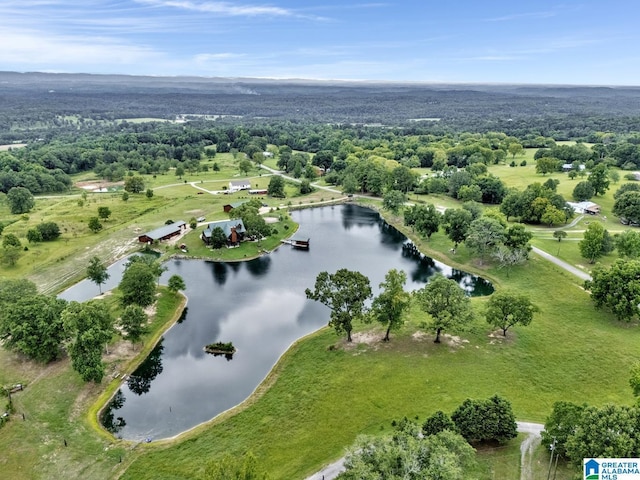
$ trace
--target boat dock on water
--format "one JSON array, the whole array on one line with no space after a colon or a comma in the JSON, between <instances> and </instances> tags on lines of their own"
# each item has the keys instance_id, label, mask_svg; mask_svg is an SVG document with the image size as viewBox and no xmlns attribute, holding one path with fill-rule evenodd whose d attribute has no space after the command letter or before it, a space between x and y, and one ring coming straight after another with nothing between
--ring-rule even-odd
<instances>
[{"instance_id":1,"label":"boat dock on water","mask_svg":"<svg viewBox=\"0 0 640 480\"><path fill-rule=\"evenodd\" d=\"M303 250L308 250L310 247L310 239L303 240L301 239L289 239L285 240L282 240L282 243L288 244L292 246L293 248Z\"/></svg>"}]
</instances>

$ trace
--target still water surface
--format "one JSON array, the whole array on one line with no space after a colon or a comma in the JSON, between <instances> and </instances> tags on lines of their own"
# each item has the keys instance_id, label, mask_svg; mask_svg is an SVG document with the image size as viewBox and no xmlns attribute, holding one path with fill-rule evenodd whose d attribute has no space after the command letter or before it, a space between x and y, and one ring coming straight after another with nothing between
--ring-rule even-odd
<instances>
[{"instance_id":1,"label":"still water surface","mask_svg":"<svg viewBox=\"0 0 640 480\"><path fill-rule=\"evenodd\" d=\"M295 238L311 238L311 250L302 252L285 245L270 254L248 262L218 263L195 260L170 260L162 279L165 283L172 274L182 275L187 286L188 306L180 321L169 330L153 352L122 386L103 415L102 423L119 437L141 441L171 437L208 420L243 401L261 382L278 359L296 339L326 325L329 311L324 306L306 299L304 289L313 287L317 274L322 271L334 272L341 268L359 271L369 277L375 293L386 272L393 268L407 271L407 290L421 288L437 271L455 280L472 295L490 294L494 288L485 280L451 268L422 255L406 237L389 225L374 211L353 205L340 205L292 212L292 218L301 225ZM232 342L238 350L231 360L206 354L202 347L215 341ZM83 300L96 294L94 284L82 283L65 293L64 298ZM120 276L123 266L115 265L111 276Z\"/></svg>"}]
</instances>

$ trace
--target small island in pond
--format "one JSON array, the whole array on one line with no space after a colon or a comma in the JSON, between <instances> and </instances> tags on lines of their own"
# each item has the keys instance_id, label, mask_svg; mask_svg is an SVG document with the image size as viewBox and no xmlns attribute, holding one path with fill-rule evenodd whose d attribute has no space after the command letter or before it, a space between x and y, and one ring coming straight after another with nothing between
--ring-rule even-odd
<instances>
[{"instance_id":1,"label":"small island in pond","mask_svg":"<svg viewBox=\"0 0 640 480\"><path fill-rule=\"evenodd\" d=\"M236 349L231 342L226 343L222 342L218 342L209 344L204 347L204 349L207 353L221 355L219 354L229 355L233 355L236 351Z\"/></svg>"}]
</instances>

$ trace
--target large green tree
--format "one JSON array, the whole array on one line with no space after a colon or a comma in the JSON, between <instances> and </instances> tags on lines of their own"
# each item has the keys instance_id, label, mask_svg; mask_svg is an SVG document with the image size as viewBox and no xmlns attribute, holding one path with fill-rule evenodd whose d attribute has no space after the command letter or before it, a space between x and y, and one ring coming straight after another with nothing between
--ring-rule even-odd
<instances>
[{"instance_id":1,"label":"large green tree","mask_svg":"<svg viewBox=\"0 0 640 480\"><path fill-rule=\"evenodd\" d=\"M111 215L112 213L109 207L107 206L101 206L99 207L98 208L98 217L101 219L107 220Z\"/></svg>"},{"instance_id":2,"label":"large green tree","mask_svg":"<svg viewBox=\"0 0 640 480\"><path fill-rule=\"evenodd\" d=\"M509 327L516 325L528 326L531 322L534 314L538 309L530 300L528 296L506 291L502 291L492 294L487 304L485 312L485 317L488 323L493 326L502 329L504 337Z\"/></svg>"},{"instance_id":3,"label":"large green tree","mask_svg":"<svg viewBox=\"0 0 640 480\"><path fill-rule=\"evenodd\" d=\"M405 422L390 435L381 437L359 437L355 444L349 451L345 460L345 471L337 476L338 480L463 480L468 478L475 463L474 449L458 434L448 430L422 438L418 426L411 422Z\"/></svg>"},{"instance_id":4,"label":"large green tree","mask_svg":"<svg viewBox=\"0 0 640 480\"><path fill-rule=\"evenodd\" d=\"M614 247L613 239L601 223L597 222L591 222L588 226L583 236L583 238L579 243L579 249L582 256L587 259L593 264L596 260L612 251Z\"/></svg>"},{"instance_id":5,"label":"large green tree","mask_svg":"<svg viewBox=\"0 0 640 480\"><path fill-rule=\"evenodd\" d=\"M51 241L57 239L61 234L60 229L57 223L53 222L40 222L35 228L40 232L43 241Z\"/></svg>"},{"instance_id":6,"label":"large green tree","mask_svg":"<svg viewBox=\"0 0 640 480\"><path fill-rule=\"evenodd\" d=\"M578 202L589 200L595 195L595 189L590 181L582 181L577 184L574 188L572 194L574 200Z\"/></svg>"},{"instance_id":7,"label":"large green tree","mask_svg":"<svg viewBox=\"0 0 640 480\"><path fill-rule=\"evenodd\" d=\"M437 233L441 221L442 215L433 204L429 204L425 205L415 205L404 210L404 221L405 225L411 226L421 235L426 236L428 240L433 233Z\"/></svg>"},{"instance_id":8,"label":"large green tree","mask_svg":"<svg viewBox=\"0 0 640 480\"><path fill-rule=\"evenodd\" d=\"M640 224L640 192L636 191L626 191L617 197L614 202L612 212L619 217L623 222L630 223Z\"/></svg>"},{"instance_id":9,"label":"large green tree","mask_svg":"<svg viewBox=\"0 0 640 480\"><path fill-rule=\"evenodd\" d=\"M444 214L442 220L446 233L452 242L454 242L454 249L461 243L465 241L472 219L472 214L468 211L464 209L447 209Z\"/></svg>"},{"instance_id":10,"label":"large green tree","mask_svg":"<svg viewBox=\"0 0 640 480\"><path fill-rule=\"evenodd\" d=\"M614 235L614 243L620 257L632 258L636 258L640 257L640 232L633 230L626 230L618 234Z\"/></svg>"},{"instance_id":11,"label":"large green tree","mask_svg":"<svg viewBox=\"0 0 640 480\"><path fill-rule=\"evenodd\" d=\"M441 432L445 430L456 432L457 428L455 424L451 419L450 416L441 411L437 411L429 417L428 417L422 426L422 432L424 436L434 435Z\"/></svg>"},{"instance_id":12,"label":"large green tree","mask_svg":"<svg viewBox=\"0 0 640 480\"><path fill-rule=\"evenodd\" d=\"M184 290L186 289L186 285L183 278L181 276L177 275L173 275L169 278L168 283L168 287L170 291L174 292L174 293L179 291L180 290Z\"/></svg>"},{"instance_id":13,"label":"large green tree","mask_svg":"<svg viewBox=\"0 0 640 480\"><path fill-rule=\"evenodd\" d=\"M221 248L226 245L227 237L224 231L221 227L215 227L211 233L211 244L212 248L216 249Z\"/></svg>"},{"instance_id":14,"label":"large green tree","mask_svg":"<svg viewBox=\"0 0 640 480\"><path fill-rule=\"evenodd\" d=\"M372 303L371 314L373 318L387 327L383 341L389 341L389 335L391 330L397 330L404 322L404 318L410 305L411 295L403 289L406 282L406 272L393 269L387 272L384 282L380 283L381 293L375 297Z\"/></svg>"},{"instance_id":15,"label":"large green tree","mask_svg":"<svg viewBox=\"0 0 640 480\"><path fill-rule=\"evenodd\" d=\"M510 402L498 395L494 396L486 400L477 400L467 399L452 413L451 418L461 435L469 442L496 441L503 444L517 436L517 426Z\"/></svg>"},{"instance_id":16,"label":"large green tree","mask_svg":"<svg viewBox=\"0 0 640 480\"><path fill-rule=\"evenodd\" d=\"M585 288L591 292L591 298L597 308L605 307L611 310L620 321L630 321L637 318L639 312L638 305L640 305L640 260L633 259L629 260L618 259L608 268L598 265L592 270L592 280L585 282Z\"/></svg>"},{"instance_id":17,"label":"large green tree","mask_svg":"<svg viewBox=\"0 0 640 480\"><path fill-rule=\"evenodd\" d=\"M448 279L440 274L436 274L429 282L426 286L414 293L417 300L422 309L432 317L431 328L436 332L435 343L440 343L440 336L443 331L453 331L460 330L469 323L473 316L469 299L466 295L464 290L453 280Z\"/></svg>"},{"instance_id":18,"label":"large green tree","mask_svg":"<svg viewBox=\"0 0 640 480\"><path fill-rule=\"evenodd\" d=\"M12 214L21 214L29 212L35 205L34 197L29 189L22 187L13 187L7 192L6 199Z\"/></svg>"},{"instance_id":19,"label":"large green tree","mask_svg":"<svg viewBox=\"0 0 640 480\"><path fill-rule=\"evenodd\" d=\"M19 295L2 302L0 317L0 338L4 338L4 345L7 349L19 352L35 360L45 363L56 359L67 336L60 315L67 305L67 301L51 296L33 293L29 284L21 283L14 283L6 284L4 281L3 296L11 291Z\"/></svg>"},{"instance_id":20,"label":"large green tree","mask_svg":"<svg viewBox=\"0 0 640 480\"><path fill-rule=\"evenodd\" d=\"M125 191L133 193L139 193L144 191L145 186L143 177L138 175L130 176L125 178L124 187Z\"/></svg>"},{"instance_id":21,"label":"large green tree","mask_svg":"<svg viewBox=\"0 0 640 480\"><path fill-rule=\"evenodd\" d=\"M267 190L268 195L277 198L285 198L284 181L282 177L278 175L273 175L270 180Z\"/></svg>"},{"instance_id":22,"label":"large green tree","mask_svg":"<svg viewBox=\"0 0 640 480\"><path fill-rule=\"evenodd\" d=\"M143 261L135 261L126 268L121 281L118 287L121 295L121 301L124 306L136 304L142 307L146 307L152 304L155 300L157 275L152 266Z\"/></svg>"},{"instance_id":23,"label":"large green tree","mask_svg":"<svg viewBox=\"0 0 640 480\"><path fill-rule=\"evenodd\" d=\"M352 271L343 268L332 274L322 272L318 274L313 291L307 288L305 292L307 298L320 302L331 309L329 325L333 327L338 334L346 333L348 342L352 341L351 335L353 320L364 320L366 312L365 302L372 297L372 292L369 279L358 271Z\"/></svg>"},{"instance_id":24,"label":"large green tree","mask_svg":"<svg viewBox=\"0 0 640 480\"><path fill-rule=\"evenodd\" d=\"M90 301L85 303L71 302L62 313L62 319L66 330L71 339L68 349L74 370L79 373L83 380L98 383L103 379L105 367L102 358L102 351L114 333L112 316L108 308L100 301Z\"/></svg>"},{"instance_id":25,"label":"large green tree","mask_svg":"<svg viewBox=\"0 0 640 480\"><path fill-rule=\"evenodd\" d=\"M543 175L557 171L559 163L558 159L550 157L543 157L536 160L536 173L539 173Z\"/></svg>"},{"instance_id":26,"label":"large green tree","mask_svg":"<svg viewBox=\"0 0 640 480\"><path fill-rule=\"evenodd\" d=\"M471 222L465 240L465 245L480 256L481 262L483 262L489 254L495 250L498 246L502 244L505 239L505 229L496 219L482 216Z\"/></svg>"},{"instance_id":27,"label":"large green tree","mask_svg":"<svg viewBox=\"0 0 640 480\"><path fill-rule=\"evenodd\" d=\"M610 183L608 173L608 166L604 163L600 163L593 168L588 178L588 182L594 187L595 195L603 196L609 188Z\"/></svg>"},{"instance_id":28,"label":"large green tree","mask_svg":"<svg viewBox=\"0 0 640 480\"><path fill-rule=\"evenodd\" d=\"M561 401L554 403L552 412L547 418L545 422L545 427L541 434L544 445L552 445L555 441L555 452L561 456L567 458L566 444L569 437L574 434L583 412L587 405L578 405L570 402Z\"/></svg>"},{"instance_id":29,"label":"large green tree","mask_svg":"<svg viewBox=\"0 0 640 480\"><path fill-rule=\"evenodd\" d=\"M144 310L138 305L132 304L125 307L120 319L119 324L122 328L124 334L124 338L134 344L140 341L142 337L147 330L147 325L148 317Z\"/></svg>"},{"instance_id":30,"label":"large green tree","mask_svg":"<svg viewBox=\"0 0 640 480\"><path fill-rule=\"evenodd\" d=\"M404 204L407 199L406 194L401 191L397 190L389 190L384 194L383 201L383 208L395 214L397 214Z\"/></svg>"},{"instance_id":31,"label":"large green tree","mask_svg":"<svg viewBox=\"0 0 640 480\"><path fill-rule=\"evenodd\" d=\"M584 458L604 457L605 458L638 457L640 449L638 430L638 425L640 418L637 406L630 407L625 405L621 406L609 404L601 407L590 406L585 408L574 431L566 441L566 450L568 458L577 464Z\"/></svg>"},{"instance_id":32,"label":"large green tree","mask_svg":"<svg viewBox=\"0 0 640 480\"><path fill-rule=\"evenodd\" d=\"M101 263L100 259L96 255L90 259L89 264L87 268L87 276L91 281L99 286L99 291L101 295L101 285L107 281L110 276L108 272L107 267Z\"/></svg>"}]
</instances>

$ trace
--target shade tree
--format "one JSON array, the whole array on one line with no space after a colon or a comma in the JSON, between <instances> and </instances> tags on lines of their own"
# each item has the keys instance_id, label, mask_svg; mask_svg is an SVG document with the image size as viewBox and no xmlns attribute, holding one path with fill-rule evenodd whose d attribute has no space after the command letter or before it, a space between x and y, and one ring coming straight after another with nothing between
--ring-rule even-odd
<instances>
[{"instance_id":1,"label":"shade tree","mask_svg":"<svg viewBox=\"0 0 640 480\"><path fill-rule=\"evenodd\" d=\"M381 289L381 293L373 299L370 314L372 319L374 319L387 327L383 341L389 341L389 335L391 330L398 330L404 322L405 317L410 305L411 295L403 289L407 278L405 271L393 269L388 271L383 282L379 286Z\"/></svg>"},{"instance_id":2,"label":"shade tree","mask_svg":"<svg viewBox=\"0 0 640 480\"><path fill-rule=\"evenodd\" d=\"M608 268L597 264L591 272L592 280L585 282L585 287L589 292L596 308L605 308L609 310L621 321L630 321L638 317L640 301L640 260L634 259L618 259Z\"/></svg>"},{"instance_id":3,"label":"shade tree","mask_svg":"<svg viewBox=\"0 0 640 480\"><path fill-rule=\"evenodd\" d=\"M443 215L437 210L433 204L428 204L426 205L414 205L404 210L404 224L411 227L421 235L426 236L428 240L433 233L437 233Z\"/></svg>"},{"instance_id":4,"label":"shade tree","mask_svg":"<svg viewBox=\"0 0 640 480\"><path fill-rule=\"evenodd\" d=\"M425 287L413 293L422 310L431 316L431 329L436 332L435 343L440 343L440 336L443 331L450 331L455 332L461 330L472 320L473 316L470 301L465 292L454 280L448 279L440 274L436 274Z\"/></svg>"},{"instance_id":5,"label":"shade tree","mask_svg":"<svg viewBox=\"0 0 640 480\"><path fill-rule=\"evenodd\" d=\"M118 287L120 294L123 306L127 306L132 304L136 304L142 307L146 307L152 304L155 300L157 275L152 266L143 261L135 261L127 266L123 274L122 279Z\"/></svg>"},{"instance_id":6,"label":"shade tree","mask_svg":"<svg viewBox=\"0 0 640 480\"><path fill-rule=\"evenodd\" d=\"M12 214L19 214L28 213L35 205L35 200L30 190L24 187L15 186L9 189L6 195L6 200Z\"/></svg>"},{"instance_id":7,"label":"shade tree","mask_svg":"<svg viewBox=\"0 0 640 480\"><path fill-rule=\"evenodd\" d=\"M335 329L337 334L346 333L348 342L352 342L351 333L353 326L353 321L364 320L367 310L364 303L373 296L369 279L359 272L343 268L330 275L327 271L318 274L313 291L308 288L304 291L307 298L321 303L331 309L329 324Z\"/></svg>"},{"instance_id":8,"label":"shade tree","mask_svg":"<svg viewBox=\"0 0 640 480\"><path fill-rule=\"evenodd\" d=\"M579 243L579 249L582 256L587 259L593 264L596 260L612 251L614 247L613 239L603 225L597 222L594 222L589 224L583 236L583 238Z\"/></svg>"},{"instance_id":9,"label":"shade tree","mask_svg":"<svg viewBox=\"0 0 640 480\"><path fill-rule=\"evenodd\" d=\"M2 294L0 321L0 336L3 340L4 347L12 351L20 352L30 358L43 363L47 363L56 359L60 354L63 344L67 337L61 318L61 314L67 305L66 301L55 297L34 293L31 285L24 282L3 281L1 286ZM8 298L10 293L17 295L12 298Z\"/></svg>"},{"instance_id":10,"label":"shade tree","mask_svg":"<svg viewBox=\"0 0 640 480\"><path fill-rule=\"evenodd\" d=\"M442 224L444 225L445 231L450 240L454 243L454 249L466 239L469 228L472 221L472 216L470 212L464 209L447 209L442 218Z\"/></svg>"},{"instance_id":11,"label":"shade tree","mask_svg":"<svg viewBox=\"0 0 640 480\"><path fill-rule=\"evenodd\" d=\"M168 283L168 287L170 291L175 293L181 290L185 290L186 289L186 285L182 277L174 274L169 278Z\"/></svg>"},{"instance_id":12,"label":"shade tree","mask_svg":"<svg viewBox=\"0 0 640 480\"><path fill-rule=\"evenodd\" d=\"M431 479L463 480L469 478L470 470L475 466L474 449L457 433L447 430L421 438L419 427L414 422L402 422L391 435L379 437L362 436L357 439L355 445L349 449L344 462L345 471L339 474L337 479L343 480L386 479L384 480Z\"/></svg>"},{"instance_id":13,"label":"shade tree","mask_svg":"<svg viewBox=\"0 0 640 480\"><path fill-rule=\"evenodd\" d=\"M134 344L140 341L142 337L147 330L148 317L144 310L138 305L133 304L126 306L118 322L122 330L124 338Z\"/></svg>"},{"instance_id":14,"label":"shade tree","mask_svg":"<svg viewBox=\"0 0 640 480\"><path fill-rule=\"evenodd\" d=\"M460 434L469 442L477 442L496 441L501 444L505 443L517 436L517 426L510 402L498 395L494 396L486 400L479 400L467 399L451 414L451 419L455 424Z\"/></svg>"},{"instance_id":15,"label":"shade tree","mask_svg":"<svg viewBox=\"0 0 640 480\"><path fill-rule=\"evenodd\" d=\"M485 319L489 324L502 330L505 337L508 329L515 325L519 325L526 326L530 324L534 315L539 309L530 300L528 296L506 291L501 291L495 293L490 297L485 310Z\"/></svg>"},{"instance_id":16,"label":"shade tree","mask_svg":"<svg viewBox=\"0 0 640 480\"><path fill-rule=\"evenodd\" d=\"M110 275L106 266L101 263L100 259L96 255L90 259L88 267L86 272L89 279L94 283L99 286L99 291L101 295L101 285L105 283L109 279Z\"/></svg>"},{"instance_id":17,"label":"shade tree","mask_svg":"<svg viewBox=\"0 0 640 480\"><path fill-rule=\"evenodd\" d=\"M502 244L505 239L505 229L498 221L492 218L483 216L471 222L465 240L465 245L480 256L481 261L484 261L489 254L494 251L498 246Z\"/></svg>"},{"instance_id":18,"label":"shade tree","mask_svg":"<svg viewBox=\"0 0 640 480\"><path fill-rule=\"evenodd\" d=\"M632 258L636 258L640 257L640 232L633 230L627 230L614 235L614 243L620 257Z\"/></svg>"},{"instance_id":19,"label":"shade tree","mask_svg":"<svg viewBox=\"0 0 640 480\"><path fill-rule=\"evenodd\" d=\"M65 329L71 339L67 347L71 360L73 369L78 372L84 381L92 381L99 384L104 376L105 368L102 358L102 351L114 333L113 325L114 321L109 310L102 302L93 300L85 303L71 302L62 313L62 319Z\"/></svg>"}]
</instances>

